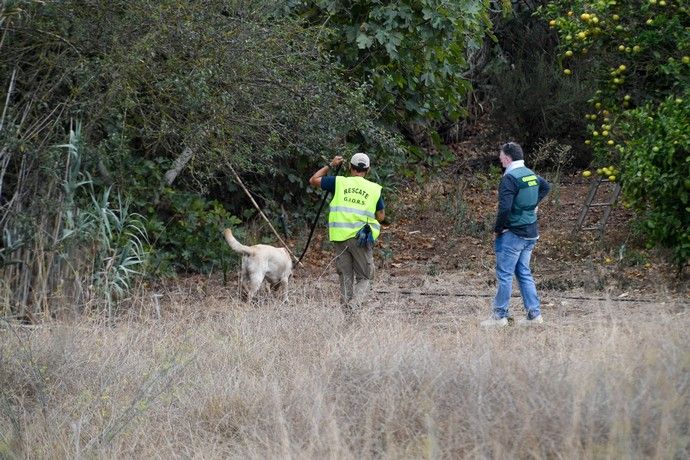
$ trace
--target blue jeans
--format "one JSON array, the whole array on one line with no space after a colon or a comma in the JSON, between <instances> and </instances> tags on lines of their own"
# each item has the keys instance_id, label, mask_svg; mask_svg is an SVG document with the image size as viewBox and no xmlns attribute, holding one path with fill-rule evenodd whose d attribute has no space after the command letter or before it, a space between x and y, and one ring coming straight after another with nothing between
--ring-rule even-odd
<instances>
[{"instance_id":1,"label":"blue jeans","mask_svg":"<svg viewBox=\"0 0 690 460\"><path fill-rule=\"evenodd\" d=\"M524 239L509 231L497 237L495 241L496 263L497 291L494 301L493 312L494 317L498 319L508 317L509 305L512 290L513 274L517 278L525 309L530 320L540 315L540 300L537 295L536 288L529 265L532 252L537 240Z\"/></svg>"}]
</instances>

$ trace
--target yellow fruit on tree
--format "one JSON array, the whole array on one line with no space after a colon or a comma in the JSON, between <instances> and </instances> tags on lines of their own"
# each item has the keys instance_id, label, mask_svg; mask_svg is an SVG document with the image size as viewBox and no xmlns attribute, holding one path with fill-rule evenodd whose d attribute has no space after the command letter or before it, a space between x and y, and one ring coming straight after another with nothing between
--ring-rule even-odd
<instances>
[{"instance_id":1,"label":"yellow fruit on tree","mask_svg":"<svg viewBox=\"0 0 690 460\"><path fill-rule=\"evenodd\" d=\"M572 73L570 69L564 69L563 72L565 75L571 75L571 73Z\"/></svg>"}]
</instances>

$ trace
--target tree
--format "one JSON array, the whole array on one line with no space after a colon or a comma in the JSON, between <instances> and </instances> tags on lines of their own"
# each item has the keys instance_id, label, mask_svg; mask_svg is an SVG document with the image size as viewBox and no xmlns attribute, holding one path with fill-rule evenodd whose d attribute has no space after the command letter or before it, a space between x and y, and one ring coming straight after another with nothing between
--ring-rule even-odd
<instances>
[{"instance_id":1,"label":"tree","mask_svg":"<svg viewBox=\"0 0 690 460\"><path fill-rule=\"evenodd\" d=\"M654 0L625 2L602 0L595 2L558 0L551 3L541 12L560 34L564 72L571 75L571 63L585 60L598 87L590 100L591 112L586 115L591 138L585 141L593 150L596 165L612 164L619 165L622 172L621 181L625 198L635 209L650 244L672 248L674 259L681 268L690 259L690 181L690 144L688 140L690 84L690 17L686 2L671 0Z\"/></svg>"}]
</instances>

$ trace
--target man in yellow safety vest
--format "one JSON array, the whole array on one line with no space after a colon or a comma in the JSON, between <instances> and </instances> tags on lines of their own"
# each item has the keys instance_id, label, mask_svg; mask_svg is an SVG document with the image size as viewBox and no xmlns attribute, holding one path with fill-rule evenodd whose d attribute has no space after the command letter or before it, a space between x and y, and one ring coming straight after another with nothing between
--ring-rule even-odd
<instances>
[{"instance_id":1,"label":"man in yellow safety vest","mask_svg":"<svg viewBox=\"0 0 690 460\"><path fill-rule=\"evenodd\" d=\"M351 176L327 176L328 172L342 164L344 160L342 156L335 156L330 163L316 171L308 182L314 187L319 187L333 194L329 210L329 239L336 245L336 268L340 279L341 299L345 316L350 317L361 306L374 275L373 244L380 234L381 224L385 217L385 206L381 195L382 187L364 178L370 170L370 159L365 153L355 153L351 158L349 170Z\"/></svg>"}]
</instances>

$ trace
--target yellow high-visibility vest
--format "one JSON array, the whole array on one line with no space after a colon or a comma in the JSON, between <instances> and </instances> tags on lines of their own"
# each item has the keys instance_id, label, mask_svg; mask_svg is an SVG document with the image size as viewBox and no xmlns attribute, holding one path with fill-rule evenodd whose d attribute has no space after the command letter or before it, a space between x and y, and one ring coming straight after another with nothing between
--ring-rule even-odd
<instances>
[{"instance_id":1,"label":"yellow high-visibility vest","mask_svg":"<svg viewBox=\"0 0 690 460\"><path fill-rule=\"evenodd\" d=\"M339 177L335 178L335 192L330 203L329 222L329 240L335 242L344 241L355 237L358 231L366 224L370 225L374 240L378 238L380 231L380 223L375 219L376 205L381 195L381 186L360 176L346 177Z\"/></svg>"}]
</instances>

